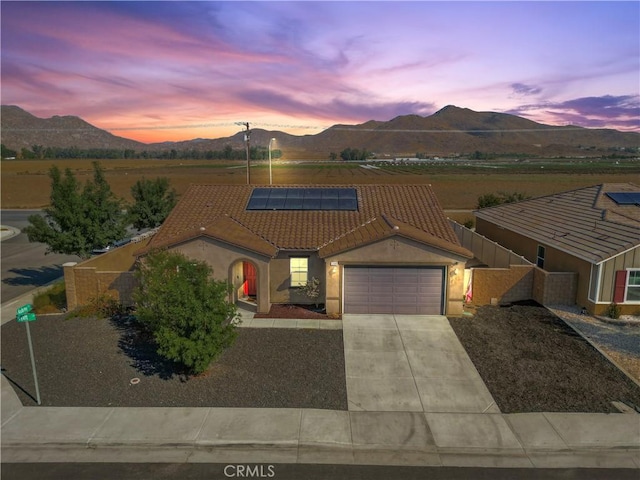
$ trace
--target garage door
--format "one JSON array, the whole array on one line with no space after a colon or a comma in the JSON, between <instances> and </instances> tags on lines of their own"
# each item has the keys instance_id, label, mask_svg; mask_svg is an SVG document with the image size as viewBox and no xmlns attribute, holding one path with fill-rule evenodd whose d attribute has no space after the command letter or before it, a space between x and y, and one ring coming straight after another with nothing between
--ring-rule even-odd
<instances>
[{"instance_id":1,"label":"garage door","mask_svg":"<svg viewBox=\"0 0 640 480\"><path fill-rule=\"evenodd\" d=\"M345 270L344 289L344 313L383 313L439 315L444 313L443 304L443 290L444 268L438 267L374 267L346 266Z\"/></svg>"}]
</instances>

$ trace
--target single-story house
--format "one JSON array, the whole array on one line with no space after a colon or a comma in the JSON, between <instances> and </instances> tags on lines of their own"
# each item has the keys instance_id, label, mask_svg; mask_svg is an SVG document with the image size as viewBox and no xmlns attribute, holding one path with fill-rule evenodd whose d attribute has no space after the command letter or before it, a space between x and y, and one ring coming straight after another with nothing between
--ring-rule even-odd
<instances>
[{"instance_id":1,"label":"single-story house","mask_svg":"<svg viewBox=\"0 0 640 480\"><path fill-rule=\"evenodd\" d=\"M273 186L231 185L191 185L149 244L137 254L143 255L154 249L168 249L181 252L190 258L207 262L213 269L214 278L229 281L233 288L232 301L250 304L259 313L267 313L273 304L325 304L328 314L355 313L462 314L464 263L474 255L459 243L430 185ZM307 298L300 287L314 278L320 281L320 296L316 299Z\"/></svg>"},{"instance_id":2,"label":"single-story house","mask_svg":"<svg viewBox=\"0 0 640 480\"><path fill-rule=\"evenodd\" d=\"M477 232L524 257L541 268L550 272L576 272L578 276L576 303L594 314L604 314L612 301L619 305L623 314L634 314L640 310L640 187L631 183L603 184L478 210L475 214Z\"/></svg>"}]
</instances>

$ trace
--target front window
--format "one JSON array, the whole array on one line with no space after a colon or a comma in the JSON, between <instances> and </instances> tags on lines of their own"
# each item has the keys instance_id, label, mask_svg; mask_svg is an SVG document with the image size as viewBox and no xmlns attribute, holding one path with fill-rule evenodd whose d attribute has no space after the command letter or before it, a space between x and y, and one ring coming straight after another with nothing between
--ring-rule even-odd
<instances>
[{"instance_id":1,"label":"front window","mask_svg":"<svg viewBox=\"0 0 640 480\"><path fill-rule=\"evenodd\" d=\"M630 270L628 273L626 289L626 294L625 301L630 302L640 302L640 270Z\"/></svg>"},{"instance_id":2,"label":"front window","mask_svg":"<svg viewBox=\"0 0 640 480\"><path fill-rule=\"evenodd\" d=\"M537 250L537 254L536 265L540 268L544 269L545 253L545 247L540 245L538 245Z\"/></svg>"},{"instance_id":3,"label":"front window","mask_svg":"<svg viewBox=\"0 0 640 480\"><path fill-rule=\"evenodd\" d=\"M308 257L290 257L290 271L291 287L298 287L302 286L306 284L308 280Z\"/></svg>"}]
</instances>

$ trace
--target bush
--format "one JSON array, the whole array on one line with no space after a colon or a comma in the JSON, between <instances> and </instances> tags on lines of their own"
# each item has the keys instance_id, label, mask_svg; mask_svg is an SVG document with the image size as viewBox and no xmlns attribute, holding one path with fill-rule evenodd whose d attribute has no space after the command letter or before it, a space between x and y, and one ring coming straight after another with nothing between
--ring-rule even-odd
<instances>
[{"instance_id":1,"label":"bush","mask_svg":"<svg viewBox=\"0 0 640 480\"><path fill-rule=\"evenodd\" d=\"M228 296L232 288L227 282L217 281L211 278L212 270L206 263L193 261L181 254L164 251L150 253L145 257L137 273L139 285L135 293L136 307L136 316L139 322L151 331L158 346L158 353L164 357L187 367L195 374L204 372L223 350L232 344L236 337L234 321L239 317L235 304L228 302Z\"/></svg>"},{"instance_id":2,"label":"bush","mask_svg":"<svg viewBox=\"0 0 640 480\"><path fill-rule=\"evenodd\" d=\"M610 318L614 319L618 319L619 318L621 313L621 309L619 305L618 305L614 302L612 302L608 307L606 313L606 315Z\"/></svg>"},{"instance_id":3,"label":"bush","mask_svg":"<svg viewBox=\"0 0 640 480\"><path fill-rule=\"evenodd\" d=\"M64 281L55 284L46 290L34 296L33 302L34 312L37 314L56 313L63 311L66 307L66 292Z\"/></svg>"},{"instance_id":4,"label":"bush","mask_svg":"<svg viewBox=\"0 0 640 480\"><path fill-rule=\"evenodd\" d=\"M108 294L103 294L90 300L89 304L79 307L70 314L67 318L73 318L77 317L86 318L90 317L109 318L124 314L126 310L120 302Z\"/></svg>"}]
</instances>

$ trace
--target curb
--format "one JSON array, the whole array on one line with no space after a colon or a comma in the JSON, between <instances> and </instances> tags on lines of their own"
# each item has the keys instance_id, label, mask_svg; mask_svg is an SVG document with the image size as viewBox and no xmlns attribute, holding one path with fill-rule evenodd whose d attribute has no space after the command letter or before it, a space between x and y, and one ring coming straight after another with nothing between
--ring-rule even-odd
<instances>
[{"instance_id":1,"label":"curb","mask_svg":"<svg viewBox=\"0 0 640 480\"><path fill-rule=\"evenodd\" d=\"M16 318L14 305L22 303L30 303L33 301L33 297L39 293L49 288L54 284L64 279L64 277L58 277L45 284L10 300L0 305L0 325L3 325L15 319Z\"/></svg>"},{"instance_id":2,"label":"curb","mask_svg":"<svg viewBox=\"0 0 640 480\"><path fill-rule=\"evenodd\" d=\"M226 463L230 462L257 463L364 465L424 466L441 467L495 467L531 469L544 468L613 468L640 469L635 460L638 450L634 448L603 447L557 450L545 448L531 448L509 452L503 452L481 449L442 447L414 448L398 446L365 446L296 442L281 444L254 442L226 442L209 444L198 441L155 443L142 442L117 442L112 443L92 442L56 442L36 444L27 442L2 443L3 462L14 463L105 462L149 462L151 456L153 463Z\"/></svg>"},{"instance_id":3,"label":"curb","mask_svg":"<svg viewBox=\"0 0 640 480\"><path fill-rule=\"evenodd\" d=\"M0 242L18 235L21 233L21 230L17 228L5 225L0 225L1 230L0 231Z\"/></svg>"}]
</instances>

